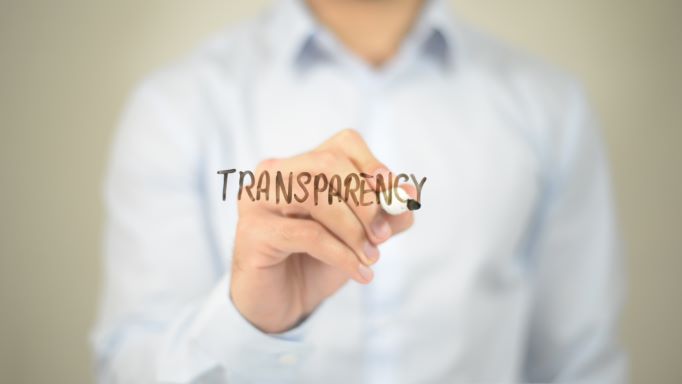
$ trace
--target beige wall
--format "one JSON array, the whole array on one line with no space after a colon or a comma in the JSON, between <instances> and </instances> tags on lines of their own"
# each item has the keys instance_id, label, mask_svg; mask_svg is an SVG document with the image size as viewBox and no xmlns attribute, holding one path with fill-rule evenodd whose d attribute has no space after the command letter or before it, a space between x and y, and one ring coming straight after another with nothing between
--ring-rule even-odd
<instances>
[{"instance_id":1,"label":"beige wall","mask_svg":"<svg viewBox=\"0 0 682 384\"><path fill-rule=\"evenodd\" d=\"M85 333L92 321L99 278L99 236L103 216L99 201L100 182L112 129L127 92L141 76L182 53L223 24L257 12L266 1L237 1L124 0L105 2L78 0L60 1L0 0L0 204L2 215L0 243L0 382L15 383L61 382L76 383L92 381ZM682 20L682 3L678 0L627 1L617 0L457 0L460 17L479 23L491 32L578 74L586 83L604 127L612 161L621 220L629 256L630 291L623 332L631 357L634 382L682 383L682 341L679 276L682 266L681 205L677 199L682 195L682 156L677 148L682 137L679 119L682 106Z\"/></svg>"}]
</instances>

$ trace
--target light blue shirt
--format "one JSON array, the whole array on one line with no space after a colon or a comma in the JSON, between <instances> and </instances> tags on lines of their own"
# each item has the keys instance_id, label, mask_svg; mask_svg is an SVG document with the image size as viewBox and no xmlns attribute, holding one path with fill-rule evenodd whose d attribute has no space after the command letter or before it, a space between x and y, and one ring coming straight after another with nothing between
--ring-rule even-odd
<instances>
[{"instance_id":1,"label":"light blue shirt","mask_svg":"<svg viewBox=\"0 0 682 384\"><path fill-rule=\"evenodd\" d=\"M580 87L569 77L486 36L456 20L440 1L429 2L394 60L377 71L351 54L295 0L283 0L258 18L225 31L185 59L147 78L135 91L122 118L113 150L105 191L108 220L104 250L105 274L100 315L93 337L99 382L357 383L459 383L568 382L617 383L625 381L625 362L616 340L617 325L622 299L622 274L607 167L599 135ZM312 149L340 129L357 128L378 158L394 170L428 177L414 227L384 244L373 282L365 287L351 281L325 302L300 326L282 335L265 335L245 321L228 297L232 247L237 219L235 177L229 180L227 201L223 202L221 169L251 170L264 158L291 156Z\"/></svg>"}]
</instances>

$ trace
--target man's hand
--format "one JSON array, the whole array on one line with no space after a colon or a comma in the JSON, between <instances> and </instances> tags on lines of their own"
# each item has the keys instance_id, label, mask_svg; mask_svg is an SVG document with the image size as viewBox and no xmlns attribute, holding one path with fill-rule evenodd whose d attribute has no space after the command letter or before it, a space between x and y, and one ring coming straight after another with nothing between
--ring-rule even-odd
<instances>
[{"instance_id":1,"label":"man's hand","mask_svg":"<svg viewBox=\"0 0 682 384\"><path fill-rule=\"evenodd\" d=\"M316 206L309 197L300 204L294 199L291 204L276 205L274 201L252 201L243 198L239 203L239 216L232 268L231 297L239 312L260 330L269 333L279 333L292 328L307 316L326 298L333 294L350 279L366 285L373 279L373 273L369 266L377 262L379 255L377 245L410 227L414 216L410 211L395 217L385 214L377 203L365 206L335 201L330 205L324 200ZM275 171L333 175L344 175L363 172L370 175L388 174L386 167L375 158L360 135L352 130L343 130L314 150L292 158L264 161L258 166L257 174L267 169L272 175ZM370 178L370 185L375 185Z\"/></svg>"}]
</instances>

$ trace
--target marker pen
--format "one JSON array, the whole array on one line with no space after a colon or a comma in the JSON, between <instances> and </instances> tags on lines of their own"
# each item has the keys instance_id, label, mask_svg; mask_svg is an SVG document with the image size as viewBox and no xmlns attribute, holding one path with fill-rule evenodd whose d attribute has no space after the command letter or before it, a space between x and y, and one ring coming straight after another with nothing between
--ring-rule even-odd
<instances>
[{"instance_id":1,"label":"marker pen","mask_svg":"<svg viewBox=\"0 0 682 384\"><path fill-rule=\"evenodd\" d=\"M410 211L418 210L421 206L419 202L413 199L411 199L407 192L401 187L396 187L393 191L392 200L390 204L387 202L383 193L380 193L380 204L385 212L391 215L399 215L409 210Z\"/></svg>"}]
</instances>

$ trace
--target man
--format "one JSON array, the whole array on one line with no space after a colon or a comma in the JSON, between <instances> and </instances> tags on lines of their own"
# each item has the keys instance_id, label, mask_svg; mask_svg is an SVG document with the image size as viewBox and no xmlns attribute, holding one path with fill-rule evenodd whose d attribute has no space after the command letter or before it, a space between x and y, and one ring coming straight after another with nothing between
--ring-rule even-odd
<instances>
[{"instance_id":1,"label":"man","mask_svg":"<svg viewBox=\"0 0 682 384\"><path fill-rule=\"evenodd\" d=\"M260 18L218 36L187 59L147 79L134 94L120 125L107 182L106 278L100 319L94 335L98 377L101 382L409 383L624 382L624 363L615 335L621 299L621 275L606 162L582 92L573 80L480 34L451 18L441 2L414 0L283 0ZM377 205L291 203L238 198L231 187L222 201L223 169L302 173L386 175L389 171L413 173L429 178L420 193L421 210L390 217Z\"/></svg>"}]
</instances>

